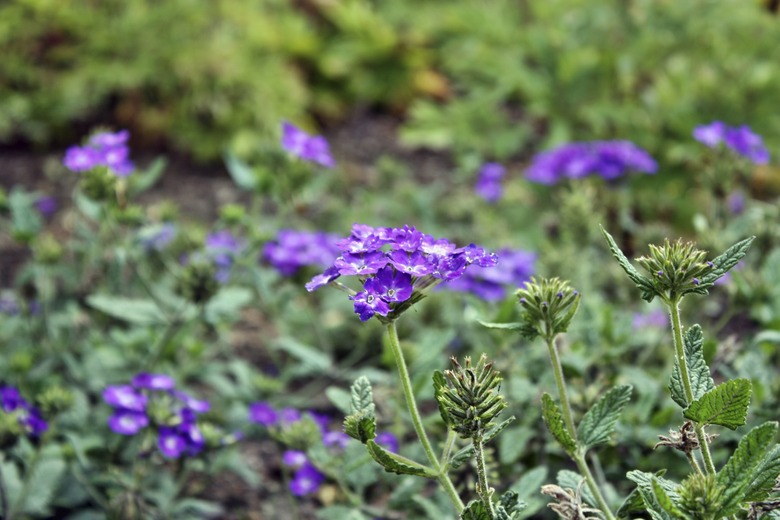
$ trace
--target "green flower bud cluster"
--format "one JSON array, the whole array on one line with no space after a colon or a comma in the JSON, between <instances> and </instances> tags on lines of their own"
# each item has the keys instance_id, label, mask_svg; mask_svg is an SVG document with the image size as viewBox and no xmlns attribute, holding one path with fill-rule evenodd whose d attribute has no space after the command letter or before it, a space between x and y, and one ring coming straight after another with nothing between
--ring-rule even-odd
<instances>
[{"instance_id":1,"label":"green flower bud cluster","mask_svg":"<svg viewBox=\"0 0 780 520\"><path fill-rule=\"evenodd\" d=\"M45 416L53 416L70 408L73 404L74 400L74 396L72 392L62 387L54 386L46 389L38 395L36 400L41 410Z\"/></svg>"},{"instance_id":2,"label":"green flower bud cluster","mask_svg":"<svg viewBox=\"0 0 780 520\"><path fill-rule=\"evenodd\" d=\"M672 243L667 238L662 246L649 245L650 255L635 259L650 275L651 282L659 294L682 294L699 285L706 274L712 270L714 264L706 261L706 252L698 249L690 242L684 242L680 239Z\"/></svg>"},{"instance_id":3,"label":"green flower bud cluster","mask_svg":"<svg viewBox=\"0 0 780 520\"><path fill-rule=\"evenodd\" d=\"M714 520L722 518L721 514L723 502L723 496L725 489L723 485L718 483L715 474L706 474L706 475L695 473L682 482L679 492L680 501L679 506L683 513L687 513L688 517L704 520Z\"/></svg>"},{"instance_id":4,"label":"green flower bud cluster","mask_svg":"<svg viewBox=\"0 0 780 520\"><path fill-rule=\"evenodd\" d=\"M199 261L193 261L184 268L177 284L177 293L193 303L198 304L205 304L215 295L219 288L219 284L215 277L216 273L215 267L209 262Z\"/></svg>"},{"instance_id":5,"label":"green flower bud cluster","mask_svg":"<svg viewBox=\"0 0 780 520\"><path fill-rule=\"evenodd\" d=\"M107 201L115 194L117 181L117 177L112 173L110 169L104 166L98 166L84 172L81 178L81 188L86 196L95 201Z\"/></svg>"},{"instance_id":6,"label":"green flower bud cluster","mask_svg":"<svg viewBox=\"0 0 780 520\"><path fill-rule=\"evenodd\" d=\"M53 265L59 262L63 256L63 248L57 239L51 234L47 233L40 235L34 240L33 247L33 253L36 260L40 263L46 265Z\"/></svg>"},{"instance_id":7,"label":"green flower bud cluster","mask_svg":"<svg viewBox=\"0 0 780 520\"><path fill-rule=\"evenodd\" d=\"M493 368L493 363L487 361L487 356L483 353L476 367L472 367L471 358L465 357L465 367L461 366L455 357L451 358L453 369L444 371L445 384L435 384L435 395L441 410L449 426L463 438L477 438L482 436L485 430L493 426L496 418L507 405L502 395L498 393L502 379L498 371Z\"/></svg>"},{"instance_id":8,"label":"green flower bud cluster","mask_svg":"<svg viewBox=\"0 0 780 520\"><path fill-rule=\"evenodd\" d=\"M556 334L566 332L570 323L578 308L580 297L579 292L570 287L569 282L555 278L548 279L532 277L531 282L525 282L525 287L518 289L515 293L521 306L522 318L520 330L521 334L528 339L533 339L537 336L542 336L549 340L553 339Z\"/></svg>"}]
</instances>

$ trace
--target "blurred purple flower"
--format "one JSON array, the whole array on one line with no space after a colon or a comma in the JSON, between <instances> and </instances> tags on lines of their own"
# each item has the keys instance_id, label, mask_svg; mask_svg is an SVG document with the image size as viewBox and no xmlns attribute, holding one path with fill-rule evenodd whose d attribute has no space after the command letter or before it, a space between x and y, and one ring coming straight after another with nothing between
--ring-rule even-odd
<instances>
[{"instance_id":1,"label":"blurred purple flower","mask_svg":"<svg viewBox=\"0 0 780 520\"><path fill-rule=\"evenodd\" d=\"M341 449L345 449L349 444L351 438L345 433L341 431L336 430L330 431L323 434L322 441L325 446L336 447Z\"/></svg>"},{"instance_id":2,"label":"blurred purple flower","mask_svg":"<svg viewBox=\"0 0 780 520\"><path fill-rule=\"evenodd\" d=\"M537 257L536 253L521 250L501 249L496 252L497 262L495 266L477 270L469 270L460 278L441 285L442 289L471 293L487 301L498 301L504 299L510 289L520 286L534 274L534 265Z\"/></svg>"},{"instance_id":3,"label":"blurred purple flower","mask_svg":"<svg viewBox=\"0 0 780 520\"><path fill-rule=\"evenodd\" d=\"M143 412L121 408L116 410L114 414L108 420L108 424L113 432L123 435L134 435L149 425L149 417Z\"/></svg>"},{"instance_id":4,"label":"blurred purple flower","mask_svg":"<svg viewBox=\"0 0 780 520\"><path fill-rule=\"evenodd\" d=\"M131 382L134 387L152 390L172 390L175 386L175 382L170 376L163 374L155 374L142 372L132 378Z\"/></svg>"},{"instance_id":5,"label":"blurred purple flower","mask_svg":"<svg viewBox=\"0 0 780 520\"><path fill-rule=\"evenodd\" d=\"M727 206L730 212L735 215L739 215L744 211L746 202L746 198L744 193L740 191L733 191L727 198Z\"/></svg>"},{"instance_id":6,"label":"blurred purple flower","mask_svg":"<svg viewBox=\"0 0 780 520\"><path fill-rule=\"evenodd\" d=\"M35 205L36 208L41 215L46 218L50 218L57 211L58 207L57 199L51 196L41 196L36 200Z\"/></svg>"},{"instance_id":7,"label":"blurred purple flower","mask_svg":"<svg viewBox=\"0 0 780 520\"><path fill-rule=\"evenodd\" d=\"M394 453L398 453L399 449L399 442L396 436L388 432L384 432L379 434L375 437L374 441L388 450Z\"/></svg>"},{"instance_id":8,"label":"blurred purple flower","mask_svg":"<svg viewBox=\"0 0 780 520\"><path fill-rule=\"evenodd\" d=\"M293 450L287 450L283 453L282 462L285 466L294 468L298 468L302 466L309 461L306 455L303 451Z\"/></svg>"},{"instance_id":9,"label":"blurred purple flower","mask_svg":"<svg viewBox=\"0 0 780 520\"><path fill-rule=\"evenodd\" d=\"M644 328L665 328L669 326L669 315L664 309L654 309L649 312L643 313L634 313L632 321L632 328L636 330Z\"/></svg>"},{"instance_id":10,"label":"blurred purple flower","mask_svg":"<svg viewBox=\"0 0 780 520\"><path fill-rule=\"evenodd\" d=\"M282 137L281 144L284 149L293 155L305 160L316 163L328 168L335 167L335 162L331 154L328 142L321 136L312 136L288 122L283 122L282 127Z\"/></svg>"},{"instance_id":11,"label":"blurred purple flower","mask_svg":"<svg viewBox=\"0 0 780 520\"><path fill-rule=\"evenodd\" d=\"M258 424L268 427L276 425L279 421L279 415L275 409L269 404L265 402L257 402L250 405L249 410L249 420Z\"/></svg>"},{"instance_id":12,"label":"blurred purple flower","mask_svg":"<svg viewBox=\"0 0 780 520\"><path fill-rule=\"evenodd\" d=\"M288 230L279 231L275 240L266 243L263 249L263 258L285 276L292 276L301 268L307 266L316 266L324 268L331 265L340 253L337 245L338 235L319 232Z\"/></svg>"},{"instance_id":13,"label":"blurred purple flower","mask_svg":"<svg viewBox=\"0 0 780 520\"><path fill-rule=\"evenodd\" d=\"M717 120L707 125L697 126L693 132L693 138L709 147L714 148L722 144L735 153L748 159L756 164L765 164L769 162L770 156L761 136L754 133L746 124L739 127L731 127Z\"/></svg>"},{"instance_id":14,"label":"blurred purple flower","mask_svg":"<svg viewBox=\"0 0 780 520\"><path fill-rule=\"evenodd\" d=\"M175 429L167 427L161 427L159 430L158 447L163 455L167 458L178 458L185 450L187 446L186 440Z\"/></svg>"},{"instance_id":15,"label":"blurred purple flower","mask_svg":"<svg viewBox=\"0 0 780 520\"><path fill-rule=\"evenodd\" d=\"M177 231L175 224L168 222L154 225L143 228L139 233L139 240L143 248L148 251L151 250L161 251L175 238Z\"/></svg>"},{"instance_id":16,"label":"blurred purple flower","mask_svg":"<svg viewBox=\"0 0 780 520\"><path fill-rule=\"evenodd\" d=\"M501 199L503 191L501 182L506 172L505 168L501 164L495 163L485 163L478 173L478 177L475 186L475 192L489 203L494 203Z\"/></svg>"},{"instance_id":17,"label":"blurred purple flower","mask_svg":"<svg viewBox=\"0 0 780 520\"><path fill-rule=\"evenodd\" d=\"M144 412L148 401L147 396L141 393L129 385L110 385L104 389L103 394L104 401L111 406L128 410L139 412Z\"/></svg>"},{"instance_id":18,"label":"blurred purple flower","mask_svg":"<svg viewBox=\"0 0 780 520\"><path fill-rule=\"evenodd\" d=\"M300 421L302 416L300 412L296 409L287 407L282 409L279 413L279 420L284 424L290 424Z\"/></svg>"},{"instance_id":19,"label":"blurred purple flower","mask_svg":"<svg viewBox=\"0 0 780 520\"><path fill-rule=\"evenodd\" d=\"M296 471L292 480L289 485L290 490L294 496L302 496L311 494L316 492L324 481L326 477L310 463L307 462Z\"/></svg>"},{"instance_id":20,"label":"blurred purple flower","mask_svg":"<svg viewBox=\"0 0 780 520\"><path fill-rule=\"evenodd\" d=\"M629 172L657 173L657 164L647 152L629 141L617 140L610 141L576 142L567 144L557 148L537 154L526 171L526 178L532 181L549 185L554 184L565 178L579 178L591 175L598 175L607 180L613 180Z\"/></svg>"},{"instance_id":21,"label":"blurred purple flower","mask_svg":"<svg viewBox=\"0 0 780 520\"><path fill-rule=\"evenodd\" d=\"M72 146L67 149L62 163L73 172L83 172L98 166L107 166L117 177L125 177L131 174L135 169L133 164L129 159L129 149L127 145L129 133L126 129L115 133L105 132L92 135L86 146Z\"/></svg>"}]
</instances>

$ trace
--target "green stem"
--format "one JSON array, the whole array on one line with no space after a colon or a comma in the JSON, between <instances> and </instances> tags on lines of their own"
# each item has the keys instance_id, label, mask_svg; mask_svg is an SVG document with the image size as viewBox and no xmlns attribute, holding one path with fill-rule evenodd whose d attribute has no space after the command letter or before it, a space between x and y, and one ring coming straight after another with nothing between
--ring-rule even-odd
<instances>
[{"instance_id":1,"label":"green stem","mask_svg":"<svg viewBox=\"0 0 780 520\"><path fill-rule=\"evenodd\" d=\"M3 515L1 518L8 520L12 520L12 513L10 509L10 505L8 500L6 488L4 478L3 480L2 466L0 465L0 511L2 511ZM3 462L3 457L0 453L0 464Z\"/></svg>"},{"instance_id":2,"label":"green stem","mask_svg":"<svg viewBox=\"0 0 780 520\"><path fill-rule=\"evenodd\" d=\"M438 473L437 479L444 488L459 514L464 508L464 505L447 473L443 469L439 463L425 431L412 389L412 384L398 336L395 322L391 321L386 326L391 348L402 384L404 395L414 428L423 447L431 467Z\"/></svg>"},{"instance_id":3,"label":"green stem","mask_svg":"<svg viewBox=\"0 0 780 520\"><path fill-rule=\"evenodd\" d=\"M554 336L548 335L546 340L553 370L555 377L565 423L570 435L573 439L577 439L576 429L573 421L571 408L567 392L562 368L556 347L554 343ZM615 518L604 497L584 458L584 454L579 451L572 457L596 500L599 507L608 520L614 520Z\"/></svg>"},{"instance_id":4,"label":"green stem","mask_svg":"<svg viewBox=\"0 0 780 520\"><path fill-rule=\"evenodd\" d=\"M478 477L477 492L484 506L487 508L490 519L492 520L496 518L495 508L492 501L492 491L488 483L482 440L481 436L473 438L473 445L475 452L475 456L477 464L477 471Z\"/></svg>"},{"instance_id":5,"label":"green stem","mask_svg":"<svg viewBox=\"0 0 780 520\"><path fill-rule=\"evenodd\" d=\"M449 460L455 440L457 436L456 432L453 430L448 428L448 436L445 443L440 460L440 466L445 467L449 462Z\"/></svg>"},{"instance_id":6,"label":"green stem","mask_svg":"<svg viewBox=\"0 0 780 520\"><path fill-rule=\"evenodd\" d=\"M679 305L682 297L672 296L668 302L671 319L677 362L683 383L684 390L687 402L690 403L694 401L694 397L685 355ZM712 459L708 443L705 435L703 426L694 421L694 428L697 436L705 467L706 473L715 475L716 471Z\"/></svg>"}]
</instances>

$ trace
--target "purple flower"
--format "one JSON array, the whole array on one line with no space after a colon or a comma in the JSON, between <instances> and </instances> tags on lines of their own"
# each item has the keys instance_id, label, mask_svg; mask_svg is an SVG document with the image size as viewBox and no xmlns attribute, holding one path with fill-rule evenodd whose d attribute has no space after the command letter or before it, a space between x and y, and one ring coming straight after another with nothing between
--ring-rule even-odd
<instances>
[{"instance_id":1,"label":"purple flower","mask_svg":"<svg viewBox=\"0 0 780 520\"><path fill-rule=\"evenodd\" d=\"M151 250L162 251L174 238L177 231L176 226L172 223L166 222L164 223L150 226L141 230L139 234L139 239L142 246L147 251Z\"/></svg>"},{"instance_id":2,"label":"purple flower","mask_svg":"<svg viewBox=\"0 0 780 520\"><path fill-rule=\"evenodd\" d=\"M278 270L283 276L290 276L294 274L301 268L307 266L313 266L326 267L332 265L340 252L336 244L340 238L336 235L319 232L312 232L289 230L282 230L277 235L276 240L266 243L263 249L263 258Z\"/></svg>"},{"instance_id":3,"label":"purple flower","mask_svg":"<svg viewBox=\"0 0 780 520\"><path fill-rule=\"evenodd\" d=\"M345 433L341 431L330 431L323 434L322 441L325 446L336 447L341 449L345 449L349 444L351 438Z\"/></svg>"},{"instance_id":4,"label":"purple flower","mask_svg":"<svg viewBox=\"0 0 780 520\"><path fill-rule=\"evenodd\" d=\"M745 208L746 198L743 192L739 191L735 191L728 195L727 202L727 206L730 212L735 215L739 215L743 212Z\"/></svg>"},{"instance_id":5,"label":"purple flower","mask_svg":"<svg viewBox=\"0 0 780 520\"><path fill-rule=\"evenodd\" d=\"M72 171L77 172L86 171L98 166L107 166L117 177L124 177L130 175L135 169L133 164L129 159L129 149L127 145L129 133L126 129L115 133L104 132L93 135L85 146L72 146L66 150L63 164Z\"/></svg>"},{"instance_id":6,"label":"purple flower","mask_svg":"<svg viewBox=\"0 0 780 520\"><path fill-rule=\"evenodd\" d=\"M495 264L496 256L473 244L461 249L448 240L425 234L408 225L398 228L373 228L367 225L355 224L349 237L336 242L342 253L328 270L312 279L305 287L311 292L341 276L357 276L361 281L362 289L350 296L355 312L363 322L374 316L388 316L392 311L402 312L409 307L408 300L415 302L422 298L423 292L444 280L453 280L461 276L471 264L486 268ZM418 298L413 297L416 290L422 295Z\"/></svg>"},{"instance_id":7,"label":"purple flower","mask_svg":"<svg viewBox=\"0 0 780 520\"><path fill-rule=\"evenodd\" d=\"M399 442L397 438L392 433L384 432L377 435L374 441L388 450L394 453L398 453L399 449Z\"/></svg>"},{"instance_id":8,"label":"purple flower","mask_svg":"<svg viewBox=\"0 0 780 520\"><path fill-rule=\"evenodd\" d=\"M629 172L641 172L651 174L657 172L657 164L647 152L629 141L610 141L576 142L567 144L555 149L537 154L526 171L526 178L532 181L549 185L554 184L565 178L579 178L591 175L598 175L607 180L615 179Z\"/></svg>"},{"instance_id":9,"label":"purple flower","mask_svg":"<svg viewBox=\"0 0 780 520\"><path fill-rule=\"evenodd\" d=\"M287 407L282 409L279 414L279 418L282 424L288 425L300 421L302 416L300 412L296 409Z\"/></svg>"},{"instance_id":10,"label":"purple flower","mask_svg":"<svg viewBox=\"0 0 780 520\"><path fill-rule=\"evenodd\" d=\"M718 120L709 124L696 127L693 132L693 138L711 148L714 148L722 144L735 153L748 159L756 164L765 164L769 162L770 155L764 144L761 136L754 133L746 124L739 127L731 127Z\"/></svg>"},{"instance_id":11,"label":"purple flower","mask_svg":"<svg viewBox=\"0 0 780 520\"><path fill-rule=\"evenodd\" d=\"M209 401L198 399L182 391L172 389L171 394L176 397L181 401L182 401L185 407L195 413L203 413L208 412L211 408Z\"/></svg>"},{"instance_id":12,"label":"purple flower","mask_svg":"<svg viewBox=\"0 0 780 520\"><path fill-rule=\"evenodd\" d=\"M158 447L163 455L167 458L175 459L180 457L187 447L187 442L183 436L173 428L165 427L159 428Z\"/></svg>"},{"instance_id":13,"label":"purple flower","mask_svg":"<svg viewBox=\"0 0 780 520\"><path fill-rule=\"evenodd\" d=\"M9 386L0 386L0 409L6 413L16 413L17 420L32 437L38 437L48 429L48 424L43 418L39 409L33 406L26 400L22 396L16 387Z\"/></svg>"},{"instance_id":14,"label":"purple flower","mask_svg":"<svg viewBox=\"0 0 780 520\"><path fill-rule=\"evenodd\" d=\"M635 330L645 328L666 328L669 324L669 315L662 309L656 309L646 313L637 313L633 315L632 324L632 328Z\"/></svg>"},{"instance_id":15,"label":"purple flower","mask_svg":"<svg viewBox=\"0 0 780 520\"><path fill-rule=\"evenodd\" d=\"M51 196L41 196L36 200L35 205L36 208L41 215L46 218L50 218L57 211L58 207L57 199Z\"/></svg>"},{"instance_id":16,"label":"purple flower","mask_svg":"<svg viewBox=\"0 0 780 520\"><path fill-rule=\"evenodd\" d=\"M28 406L27 402L21 395L21 394L17 388L10 386L0 386L0 403L4 412L8 413L12 412L18 408L24 408Z\"/></svg>"},{"instance_id":17,"label":"purple flower","mask_svg":"<svg viewBox=\"0 0 780 520\"><path fill-rule=\"evenodd\" d=\"M13 316L19 314L20 309L17 300L12 296L0 296L0 314L4 314L9 316Z\"/></svg>"},{"instance_id":18,"label":"purple flower","mask_svg":"<svg viewBox=\"0 0 780 520\"><path fill-rule=\"evenodd\" d=\"M331 417L326 414L321 413L310 410L307 413L314 421L317 424L321 431L326 431L331 421Z\"/></svg>"},{"instance_id":19,"label":"purple flower","mask_svg":"<svg viewBox=\"0 0 780 520\"><path fill-rule=\"evenodd\" d=\"M308 462L308 459L306 455L303 451L293 450L287 450L283 453L282 462L285 466L294 468L298 468L302 466Z\"/></svg>"},{"instance_id":20,"label":"purple flower","mask_svg":"<svg viewBox=\"0 0 780 520\"><path fill-rule=\"evenodd\" d=\"M501 165L497 163L485 163L480 169L475 186L475 192L488 202L493 203L497 202L501 198L503 191L501 182L506 172L505 168Z\"/></svg>"},{"instance_id":21,"label":"purple flower","mask_svg":"<svg viewBox=\"0 0 780 520\"><path fill-rule=\"evenodd\" d=\"M130 385L112 385L105 388L103 394L103 398L106 403L114 407L132 411L141 412L145 411L148 399L145 395L139 392Z\"/></svg>"},{"instance_id":22,"label":"purple flower","mask_svg":"<svg viewBox=\"0 0 780 520\"><path fill-rule=\"evenodd\" d=\"M267 427L276 425L279 421L279 415L271 405L265 402L257 402L250 405L249 412L249 420Z\"/></svg>"},{"instance_id":23,"label":"purple flower","mask_svg":"<svg viewBox=\"0 0 780 520\"><path fill-rule=\"evenodd\" d=\"M124 435L134 435L149 425L149 419L145 413L126 409L118 409L108 420L109 427L116 433Z\"/></svg>"},{"instance_id":24,"label":"purple flower","mask_svg":"<svg viewBox=\"0 0 780 520\"><path fill-rule=\"evenodd\" d=\"M136 375L131 381L132 385L137 388L153 390L172 390L175 386L175 382L170 376L163 374L154 374L142 372Z\"/></svg>"},{"instance_id":25,"label":"purple flower","mask_svg":"<svg viewBox=\"0 0 780 520\"><path fill-rule=\"evenodd\" d=\"M316 492L325 480L325 476L310 463L307 462L297 470L292 480L289 485L291 493L296 496L303 496Z\"/></svg>"},{"instance_id":26,"label":"purple flower","mask_svg":"<svg viewBox=\"0 0 780 520\"><path fill-rule=\"evenodd\" d=\"M446 283L440 286L444 289L471 293L487 301L498 301L504 299L511 288L520 286L534 274L534 265L537 255L527 251L507 249L501 249L493 256L484 260L486 264L492 260L492 266L488 266L484 269L467 271L462 277ZM472 251L471 254L479 258L484 258L484 255L479 255Z\"/></svg>"},{"instance_id":27,"label":"purple flower","mask_svg":"<svg viewBox=\"0 0 780 520\"><path fill-rule=\"evenodd\" d=\"M19 419L21 424L22 424L30 435L34 437L38 437L44 433L48 428L48 423L43 418L39 410L34 407L30 407L21 414Z\"/></svg>"},{"instance_id":28,"label":"purple flower","mask_svg":"<svg viewBox=\"0 0 780 520\"><path fill-rule=\"evenodd\" d=\"M330 152L329 145L323 136L312 136L288 122L283 122L282 127L282 137L281 144L284 149L293 155L305 160L316 163L328 168L335 166L335 162Z\"/></svg>"}]
</instances>

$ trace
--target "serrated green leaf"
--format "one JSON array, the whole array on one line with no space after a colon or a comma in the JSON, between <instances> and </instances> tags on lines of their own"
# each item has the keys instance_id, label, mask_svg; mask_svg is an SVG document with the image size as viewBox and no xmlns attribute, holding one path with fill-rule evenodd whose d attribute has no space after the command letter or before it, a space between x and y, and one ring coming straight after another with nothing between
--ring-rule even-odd
<instances>
[{"instance_id":1,"label":"serrated green leaf","mask_svg":"<svg viewBox=\"0 0 780 520\"><path fill-rule=\"evenodd\" d=\"M745 501L744 497L745 491L756 478L756 470L765 458L767 454L774 445L774 441L779 425L775 422L767 422L749 431L740 441L737 448L724 467L717 475L717 481L724 486L723 500L722 507L724 511L723 515L727 516L739 510L739 504ZM772 483L777 475L772 476Z\"/></svg>"},{"instance_id":2,"label":"serrated green leaf","mask_svg":"<svg viewBox=\"0 0 780 520\"><path fill-rule=\"evenodd\" d=\"M616 513L619 518L629 518L630 514L644 511L644 501L639 491L639 487L635 487L628 495ZM652 477L655 476L657 481L663 486L668 495L674 488L675 484L670 481L661 478L666 472L665 468L655 473L655 475L639 471L635 471L629 472L629 479L637 483L641 482L648 483L652 482Z\"/></svg>"},{"instance_id":3,"label":"serrated green leaf","mask_svg":"<svg viewBox=\"0 0 780 520\"><path fill-rule=\"evenodd\" d=\"M527 505L524 501L520 500L518 493L512 490L508 490L499 498L499 502L496 507L496 520L512 520L516 518L526 509Z\"/></svg>"},{"instance_id":4,"label":"serrated green leaf","mask_svg":"<svg viewBox=\"0 0 780 520\"><path fill-rule=\"evenodd\" d=\"M577 429L578 438L583 449L587 450L597 445L608 442L623 409L630 399L632 391L632 385L621 385L613 388L602 397L584 416Z\"/></svg>"},{"instance_id":5,"label":"serrated green leaf","mask_svg":"<svg viewBox=\"0 0 780 520\"><path fill-rule=\"evenodd\" d=\"M557 405L549 394L545 392L542 396L542 412L543 418L549 430L553 436L564 449L567 453L572 454L576 451L577 447L576 443L566 428L562 416L561 412Z\"/></svg>"},{"instance_id":6,"label":"serrated green leaf","mask_svg":"<svg viewBox=\"0 0 780 520\"><path fill-rule=\"evenodd\" d=\"M703 337L701 327L697 323L685 332L683 340L686 363L693 393L694 399L698 399L714 388L714 383L704 357L703 350ZM669 386L672 399L684 409L688 406L679 365L676 360Z\"/></svg>"},{"instance_id":7,"label":"serrated green leaf","mask_svg":"<svg viewBox=\"0 0 780 520\"><path fill-rule=\"evenodd\" d=\"M134 324L143 325L159 325L166 324L167 320L164 313L155 302L151 300L119 297L114 295L110 295L94 294L87 297L87 304L96 309L114 318Z\"/></svg>"},{"instance_id":8,"label":"serrated green leaf","mask_svg":"<svg viewBox=\"0 0 780 520\"><path fill-rule=\"evenodd\" d=\"M372 415L365 415L353 414L346 417L343 424L343 429L346 434L364 444L376 437L376 418Z\"/></svg>"},{"instance_id":9,"label":"serrated green leaf","mask_svg":"<svg viewBox=\"0 0 780 520\"><path fill-rule=\"evenodd\" d=\"M419 476L433 479L437 478L434 471L412 460L389 451L382 447L372 440L368 440L366 444L367 449L372 458L377 462L388 472L399 474L405 474Z\"/></svg>"},{"instance_id":10,"label":"serrated green leaf","mask_svg":"<svg viewBox=\"0 0 780 520\"><path fill-rule=\"evenodd\" d=\"M747 379L734 379L717 386L689 405L684 411L684 416L701 424L717 424L733 430L745 424L752 390L751 382Z\"/></svg>"},{"instance_id":11,"label":"serrated green leaf","mask_svg":"<svg viewBox=\"0 0 780 520\"><path fill-rule=\"evenodd\" d=\"M448 464L450 468L455 469L459 468L462 464L471 459L474 455L475 451L473 445L470 444L459 450L451 456Z\"/></svg>"},{"instance_id":12,"label":"serrated green leaf","mask_svg":"<svg viewBox=\"0 0 780 520\"><path fill-rule=\"evenodd\" d=\"M636 490L644 505L645 510L649 513L653 519L666 520L676 520L663 506L662 503L673 503L679 499L677 491L678 485L658 475L635 470L627 473L627 477L638 485ZM662 491L662 496L660 500L656 493L658 489Z\"/></svg>"},{"instance_id":13,"label":"serrated green leaf","mask_svg":"<svg viewBox=\"0 0 780 520\"><path fill-rule=\"evenodd\" d=\"M605 230L603 226L600 226L602 233L607 241L609 249L618 262L621 267L640 290L642 299L648 302L652 301L656 294L652 282L637 271L621 251L615 242L613 237Z\"/></svg>"},{"instance_id":14,"label":"serrated green leaf","mask_svg":"<svg viewBox=\"0 0 780 520\"><path fill-rule=\"evenodd\" d=\"M350 408L352 414L375 416L375 406L373 400L373 392L371 384L367 377L361 376L350 386Z\"/></svg>"},{"instance_id":15,"label":"serrated green leaf","mask_svg":"<svg viewBox=\"0 0 780 520\"><path fill-rule=\"evenodd\" d=\"M739 262L747 253L755 236L752 236L741 241L728 248L724 253L712 260L713 267L709 273L701 278L699 286L700 289L705 289L714 285L714 282L725 274Z\"/></svg>"},{"instance_id":16,"label":"serrated green leaf","mask_svg":"<svg viewBox=\"0 0 780 520\"><path fill-rule=\"evenodd\" d=\"M651 483L651 487L638 487L639 493L642 498L646 512L650 514L652 520L676 520L674 516L673 516L663 508L655 494Z\"/></svg>"},{"instance_id":17,"label":"serrated green leaf","mask_svg":"<svg viewBox=\"0 0 780 520\"><path fill-rule=\"evenodd\" d=\"M491 515L480 500L471 500L461 512L460 516L460 520L492 520Z\"/></svg>"},{"instance_id":18,"label":"serrated green leaf","mask_svg":"<svg viewBox=\"0 0 780 520\"><path fill-rule=\"evenodd\" d=\"M13 508L18 512L34 515L48 515L50 502L55 498L55 494L66 467L65 462L58 458L49 458L38 462L26 478L26 495L21 493Z\"/></svg>"},{"instance_id":19,"label":"serrated green leaf","mask_svg":"<svg viewBox=\"0 0 780 520\"><path fill-rule=\"evenodd\" d=\"M745 490L744 501L749 502L762 501L767 499L773 491L777 480L780 475L780 446L775 445L769 452L754 471L752 480Z\"/></svg>"},{"instance_id":20,"label":"serrated green leaf","mask_svg":"<svg viewBox=\"0 0 780 520\"><path fill-rule=\"evenodd\" d=\"M432 377L433 381L434 394L440 415L444 423L449 426L449 416L443 403L440 397L447 386L447 382L445 377L441 371L435 370Z\"/></svg>"},{"instance_id":21,"label":"serrated green leaf","mask_svg":"<svg viewBox=\"0 0 780 520\"><path fill-rule=\"evenodd\" d=\"M502 422L488 430L483 437L483 444L487 444L496 437L496 436L513 422L516 420L516 416L512 416L502 421Z\"/></svg>"},{"instance_id":22,"label":"serrated green leaf","mask_svg":"<svg viewBox=\"0 0 780 520\"><path fill-rule=\"evenodd\" d=\"M670 497L666 492L663 486L659 483L658 479L654 477L652 480L652 490L658 504L664 512L670 514L674 518L679 518L683 516Z\"/></svg>"}]
</instances>

